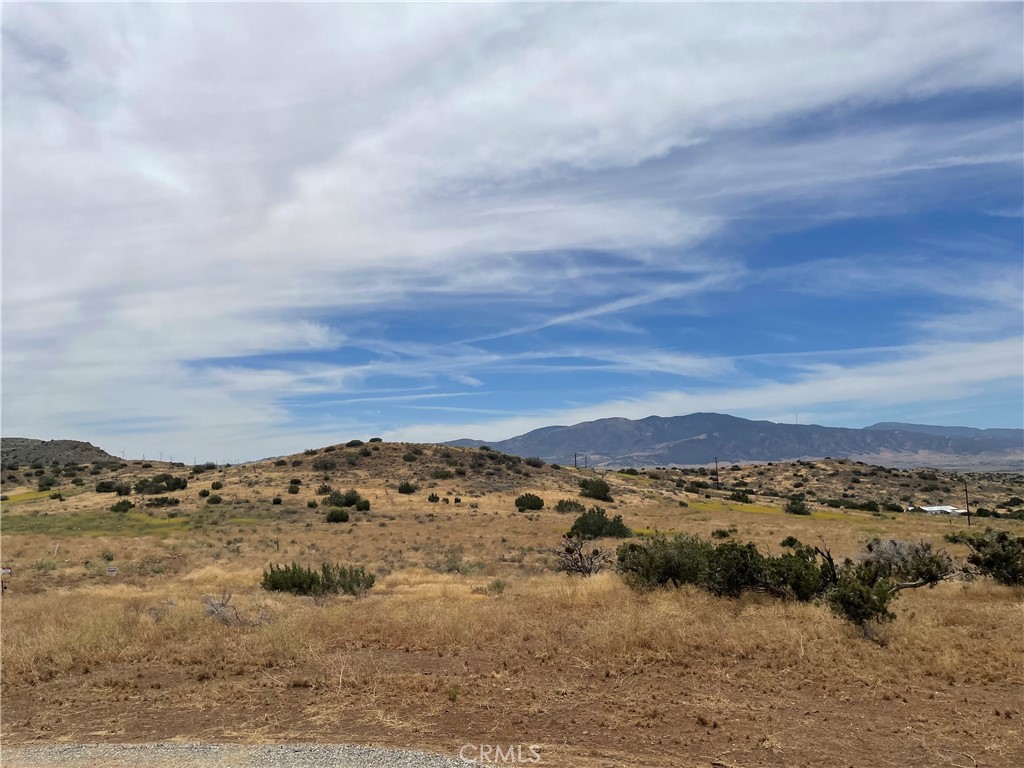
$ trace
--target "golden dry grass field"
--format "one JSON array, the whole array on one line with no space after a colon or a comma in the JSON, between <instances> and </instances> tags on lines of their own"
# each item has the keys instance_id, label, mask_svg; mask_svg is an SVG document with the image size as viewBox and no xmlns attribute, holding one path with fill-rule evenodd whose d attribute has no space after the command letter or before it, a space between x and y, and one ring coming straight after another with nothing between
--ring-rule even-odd
<instances>
[{"instance_id":1,"label":"golden dry grass field","mask_svg":"<svg viewBox=\"0 0 1024 768\"><path fill-rule=\"evenodd\" d=\"M2 742L289 741L352 742L456 752L465 744L538 744L546 766L937 766L1019 766L1024 762L1024 593L984 579L958 580L901 594L895 620L878 629L886 644L877 646L823 605L779 602L761 594L725 600L694 589L634 592L610 570L588 580L555 573L551 551L575 516L554 511L558 499L578 499L578 480L594 473L571 468L535 467L491 451L374 442L199 473L157 462L126 462L62 472L52 492L37 492L35 469L5 473L1 538L3 564L13 569L2 603ZM600 504L639 532L725 532L775 553L789 534L809 543L827 542L837 556L853 555L872 537L931 540L963 559L965 549L941 542L944 534L965 528L965 520L892 511L866 512L824 506L820 501L844 498L885 504L962 503L965 476L975 505L992 509L1024 493L1020 475L966 475L881 469L845 460L721 468L721 491L710 477L668 469L632 475L605 472L615 502ZM315 565L325 561L364 565L379 577L368 596L320 600L264 591L258 583L266 564L293 562ZM133 492L128 513L109 511L117 496L93 491L97 481L131 482L165 471L189 479L176 507L149 507ZM319 487L325 483L340 491L356 488L372 505L344 523L326 523ZM205 614L203 597L229 593L240 620L227 625ZM784 515L785 496L805 492L811 516ZM527 490L546 499L542 511L518 512L513 499ZM1021 520L974 520L974 524L1024 532ZM735 489L751 493L751 504L729 500ZM414 482L416 493L397 493L401 481ZM202 489L223 499L212 505Z\"/></svg>"}]
</instances>

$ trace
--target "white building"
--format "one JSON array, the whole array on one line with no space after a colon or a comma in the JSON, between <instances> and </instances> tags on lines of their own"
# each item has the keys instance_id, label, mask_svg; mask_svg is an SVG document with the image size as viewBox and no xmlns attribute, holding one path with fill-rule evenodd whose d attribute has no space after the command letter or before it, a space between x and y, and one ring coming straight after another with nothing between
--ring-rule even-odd
<instances>
[{"instance_id":1,"label":"white building","mask_svg":"<svg viewBox=\"0 0 1024 768\"><path fill-rule=\"evenodd\" d=\"M921 511L929 514L944 515L963 515L967 514L966 510L947 505L942 506L911 507L910 509L914 511Z\"/></svg>"}]
</instances>

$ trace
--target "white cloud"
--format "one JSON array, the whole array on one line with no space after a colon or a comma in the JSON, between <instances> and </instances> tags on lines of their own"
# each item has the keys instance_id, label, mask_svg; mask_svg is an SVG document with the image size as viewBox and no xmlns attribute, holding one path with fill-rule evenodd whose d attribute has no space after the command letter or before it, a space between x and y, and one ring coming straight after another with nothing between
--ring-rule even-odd
<instances>
[{"instance_id":1,"label":"white cloud","mask_svg":"<svg viewBox=\"0 0 1024 768\"><path fill-rule=\"evenodd\" d=\"M3 216L4 432L71 437L81 425L121 419L166 424L154 439L221 452L267 450L276 440L308 437L281 401L283 393L343 393L372 374L441 375L478 387L480 367L502 362L480 349L421 350L422 372L378 346L379 359L362 366L281 364L246 370L244 356L374 345L383 334L354 338L324 316L368 317L436 299L469 297L530 307L529 316L503 318L506 334L604 320L644 303L735 288L747 267L701 250L734 222L771 203L832 215L823 198L845 188L844 214L894 203L873 181L942 168L1020 163L1019 126L981 122L894 129L879 125L795 140L779 129L788 121L971 89L1020 86L1020 9L1013 6L780 6L650 5L23 5L4 8ZM609 352L605 365L702 374L723 366L652 345L634 360ZM614 252L618 261L594 267L588 251ZM323 425L350 429L362 416ZM566 307L565 285L581 300Z\"/></svg>"}]
</instances>

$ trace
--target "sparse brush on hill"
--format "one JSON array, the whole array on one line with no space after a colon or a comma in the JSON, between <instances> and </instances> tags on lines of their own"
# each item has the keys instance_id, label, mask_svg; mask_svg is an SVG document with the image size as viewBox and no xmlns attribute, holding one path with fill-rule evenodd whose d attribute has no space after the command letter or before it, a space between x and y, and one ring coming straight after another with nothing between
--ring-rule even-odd
<instances>
[{"instance_id":1,"label":"sparse brush on hill","mask_svg":"<svg viewBox=\"0 0 1024 768\"><path fill-rule=\"evenodd\" d=\"M581 513L585 511L585 506L578 501L574 500L560 499L555 506L555 511L561 513Z\"/></svg>"},{"instance_id":2,"label":"sparse brush on hill","mask_svg":"<svg viewBox=\"0 0 1024 768\"><path fill-rule=\"evenodd\" d=\"M535 494L531 493L526 493L517 497L514 502L516 507L519 511L532 510L541 510L544 506L544 500Z\"/></svg>"}]
</instances>

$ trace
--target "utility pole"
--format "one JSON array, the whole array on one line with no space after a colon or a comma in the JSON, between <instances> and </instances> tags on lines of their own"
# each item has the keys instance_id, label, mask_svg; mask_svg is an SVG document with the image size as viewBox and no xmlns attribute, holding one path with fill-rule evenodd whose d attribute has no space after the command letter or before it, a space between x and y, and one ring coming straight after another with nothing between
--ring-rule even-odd
<instances>
[{"instance_id":1,"label":"utility pole","mask_svg":"<svg viewBox=\"0 0 1024 768\"><path fill-rule=\"evenodd\" d=\"M965 476L964 480L965 500L968 527L972 526L971 525L971 521L969 499L967 480Z\"/></svg>"},{"instance_id":2,"label":"utility pole","mask_svg":"<svg viewBox=\"0 0 1024 768\"><path fill-rule=\"evenodd\" d=\"M716 490L720 490L720 479L719 472L718 457L715 457L715 465L716 469L715 473L716 485Z\"/></svg>"},{"instance_id":3,"label":"utility pole","mask_svg":"<svg viewBox=\"0 0 1024 768\"><path fill-rule=\"evenodd\" d=\"M578 454L574 452L574 468L578 468L578 459L577 461Z\"/></svg>"}]
</instances>

